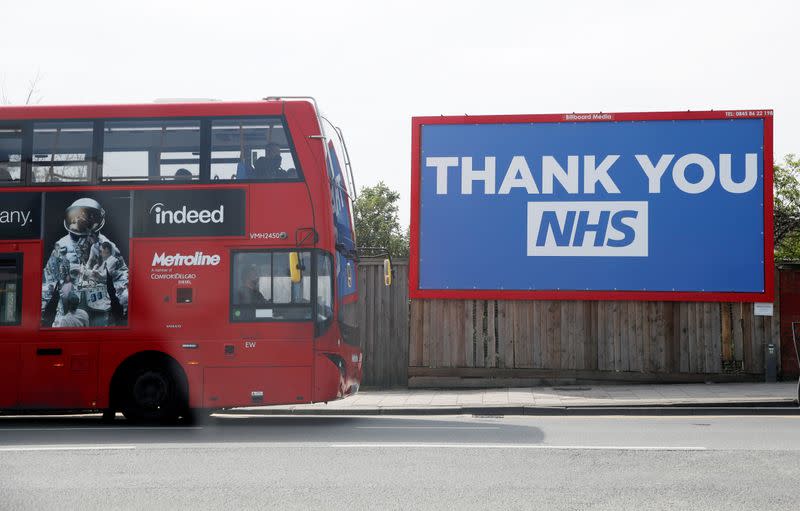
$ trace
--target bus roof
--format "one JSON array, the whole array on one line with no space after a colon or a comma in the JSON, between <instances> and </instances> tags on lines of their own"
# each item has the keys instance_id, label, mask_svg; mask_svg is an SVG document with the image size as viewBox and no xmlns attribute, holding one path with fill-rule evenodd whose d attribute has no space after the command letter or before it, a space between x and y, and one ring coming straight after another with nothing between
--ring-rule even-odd
<instances>
[{"instance_id":1,"label":"bus roof","mask_svg":"<svg viewBox=\"0 0 800 511\"><path fill-rule=\"evenodd\" d=\"M124 117L128 118L218 116L282 115L287 101L280 99L248 102L225 102L215 101L191 103L155 103L133 104L81 105L46 105L0 106L0 120L77 119L110 118ZM307 101L307 105L313 106L312 101Z\"/></svg>"}]
</instances>

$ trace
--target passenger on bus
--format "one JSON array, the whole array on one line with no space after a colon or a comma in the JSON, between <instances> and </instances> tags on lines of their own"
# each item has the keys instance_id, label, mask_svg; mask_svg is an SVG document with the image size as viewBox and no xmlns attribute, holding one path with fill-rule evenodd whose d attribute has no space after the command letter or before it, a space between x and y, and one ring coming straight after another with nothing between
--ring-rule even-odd
<instances>
[{"instance_id":1,"label":"passenger on bus","mask_svg":"<svg viewBox=\"0 0 800 511\"><path fill-rule=\"evenodd\" d=\"M181 168L176 171L174 178L176 180L192 180L193 177L191 172L187 169L185 168Z\"/></svg>"},{"instance_id":2,"label":"passenger on bus","mask_svg":"<svg viewBox=\"0 0 800 511\"><path fill-rule=\"evenodd\" d=\"M240 159L237 165L236 171L235 175L230 178L232 179L253 179L253 174L254 170L250 163L246 161L245 156L246 152L243 150L241 153Z\"/></svg>"},{"instance_id":3,"label":"passenger on bus","mask_svg":"<svg viewBox=\"0 0 800 511\"><path fill-rule=\"evenodd\" d=\"M267 301L259 289L259 273L256 265L250 265L243 271L240 285L237 291L238 304L249 305L259 305L266 304Z\"/></svg>"},{"instance_id":4,"label":"passenger on bus","mask_svg":"<svg viewBox=\"0 0 800 511\"><path fill-rule=\"evenodd\" d=\"M279 144L273 143L269 143L266 147L265 156L258 158L255 162L253 175L250 179L284 179L290 176L281 168L282 158Z\"/></svg>"},{"instance_id":5,"label":"passenger on bus","mask_svg":"<svg viewBox=\"0 0 800 511\"><path fill-rule=\"evenodd\" d=\"M254 163L254 167L252 172L248 175L247 179L268 179L267 168L267 163L265 157L258 157Z\"/></svg>"}]
</instances>

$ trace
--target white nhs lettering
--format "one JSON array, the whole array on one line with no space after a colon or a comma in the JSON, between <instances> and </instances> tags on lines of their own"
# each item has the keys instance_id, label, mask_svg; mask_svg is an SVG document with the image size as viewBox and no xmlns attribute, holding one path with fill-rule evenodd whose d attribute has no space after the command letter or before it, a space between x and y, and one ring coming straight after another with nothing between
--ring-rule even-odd
<instances>
[{"instance_id":1,"label":"white nhs lettering","mask_svg":"<svg viewBox=\"0 0 800 511\"><path fill-rule=\"evenodd\" d=\"M648 257L648 211L647 202L631 201L600 201L598 202L528 202L527 249L527 256L595 256L618 257Z\"/></svg>"}]
</instances>

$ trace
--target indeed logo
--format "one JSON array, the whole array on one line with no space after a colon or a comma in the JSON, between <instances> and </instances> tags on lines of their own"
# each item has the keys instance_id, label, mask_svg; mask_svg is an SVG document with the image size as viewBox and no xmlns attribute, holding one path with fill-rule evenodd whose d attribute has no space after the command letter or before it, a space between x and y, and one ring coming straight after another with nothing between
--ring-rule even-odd
<instances>
[{"instance_id":1,"label":"indeed logo","mask_svg":"<svg viewBox=\"0 0 800 511\"><path fill-rule=\"evenodd\" d=\"M211 255L207 255L200 251L196 251L194 254L186 255L178 253L171 255L166 255L163 251L161 254L155 253L153 259L152 266L161 266L165 267L180 266L215 266L219 264L221 259L219 255L215 254Z\"/></svg>"},{"instance_id":2,"label":"indeed logo","mask_svg":"<svg viewBox=\"0 0 800 511\"><path fill-rule=\"evenodd\" d=\"M181 209L173 210L166 209L165 205L159 202L150 207L149 214L155 214L156 224L197 224L195 223L207 224L211 223L220 224L224 222L224 205L220 205L219 209L211 210L198 210L189 209L184 205Z\"/></svg>"},{"instance_id":3,"label":"indeed logo","mask_svg":"<svg viewBox=\"0 0 800 511\"><path fill-rule=\"evenodd\" d=\"M619 257L648 257L648 202L619 201L621 202L528 202L527 256L596 256Z\"/></svg>"}]
</instances>

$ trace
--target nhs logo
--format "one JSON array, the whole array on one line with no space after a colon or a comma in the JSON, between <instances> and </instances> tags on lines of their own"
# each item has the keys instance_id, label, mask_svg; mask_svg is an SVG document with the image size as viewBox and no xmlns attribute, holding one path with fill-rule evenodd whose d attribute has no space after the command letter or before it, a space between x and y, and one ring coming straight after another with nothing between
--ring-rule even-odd
<instances>
[{"instance_id":1,"label":"nhs logo","mask_svg":"<svg viewBox=\"0 0 800 511\"><path fill-rule=\"evenodd\" d=\"M648 257L648 203L643 201L612 201L590 202L528 202L527 229L527 256L561 256L636 257Z\"/></svg>"}]
</instances>

